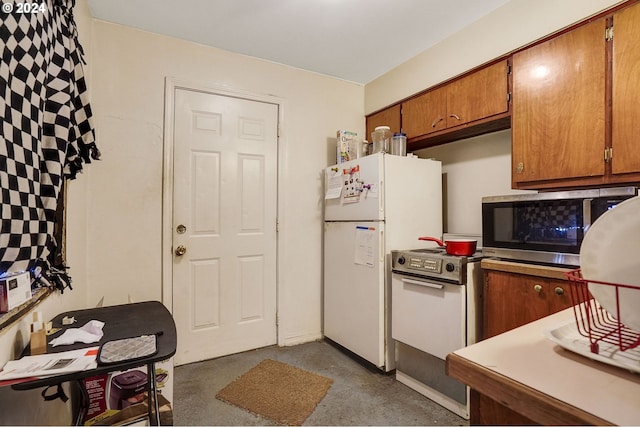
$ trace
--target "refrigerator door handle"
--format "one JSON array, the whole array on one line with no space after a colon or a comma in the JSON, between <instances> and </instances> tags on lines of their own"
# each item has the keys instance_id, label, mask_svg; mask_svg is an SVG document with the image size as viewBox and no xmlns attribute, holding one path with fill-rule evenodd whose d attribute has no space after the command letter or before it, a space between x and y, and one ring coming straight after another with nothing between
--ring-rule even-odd
<instances>
[{"instance_id":1,"label":"refrigerator door handle","mask_svg":"<svg viewBox=\"0 0 640 427\"><path fill-rule=\"evenodd\" d=\"M379 204L380 202L379 208L380 212L382 212L384 218L385 202L385 198L384 181L380 181L379 184L378 188L379 198Z\"/></svg>"}]
</instances>

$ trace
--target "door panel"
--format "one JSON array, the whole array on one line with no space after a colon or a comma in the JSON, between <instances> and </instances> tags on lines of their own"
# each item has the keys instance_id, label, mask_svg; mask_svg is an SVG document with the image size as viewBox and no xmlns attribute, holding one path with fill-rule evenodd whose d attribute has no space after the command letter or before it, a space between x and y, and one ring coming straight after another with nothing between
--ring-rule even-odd
<instances>
[{"instance_id":1,"label":"door panel","mask_svg":"<svg viewBox=\"0 0 640 427\"><path fill-rule=\"evenodd\" d=\"M396 340L444 360L448 354L465 346L466 336L466 312L465 295L466 289L464 285L445 284L422 278L416 278L392 273L392 337Z\"/></svg>"},{"instance_id":2,"label":"door panel","mask_svg":"<svg viewBox=\"0 0 640 427\"><path fill-rule=\"evenodd\" d=\"M324 335L334 341L379 367L385 366L384 342L386 321L384 266L384 222L324 222Z\"/></svg>"},{"instance_id":3,"label":"door panel","mask_svg":"<svg viewBox=\"0 0 640 427\"><path fill-rule=\"evenodd\" d=\"M386 155L382 153L377 153L368 156L331 166L325 169L325 191L329 192L332 187L337 186L342 188L339 197L325 198L325 206L324 219L328 221L342 221L381 220L385 218L384 203L384 170L383 161ZM345 199L357 192L352 189L357 188L357 182L372 186L369 190L357 193L355 198L358 202L347 203Z\"/></svg>"},{"instance_id":4,"label":"door panel","mask_svg":"<svg viewBox=\"0 0 640 427\"><path fill-rule=\"evenodd\" d=\"M634 5L614 14L613 70L612 107L613 111L612 134L612 145L613 149L612 170L614 174L640 171L640 157L638 153L638 124L640 120L640 109L638 109L638 95L640 91L640 50L637 45L640 40L640 5Z\"/></svg>"},{"instance_id":5,"label":"door panel","mask_svg":"<svg viewBox=\"0 0 640 427\"><path fill-rule=\"evenodd\" d=\"M447 126L447 87L443 87L430 91L409 100L403 103L403 131L407 134L407 138L412 138L445 129Z\"/></svg>"},{"instance_id":6,"label":"door panel","mask_svg":"<svg viewBox=\"0 0 640 427\"><path fill-rule=\"evenodd\" d=\"M548 306L548 279L499 271L486 271L484 287L484 340L543 317L549 315ZM538 285L540 290L535 290Z\"/></svg>"},{"instance_id":7,"label":"door panel","mask_svg":"<svg viewBox=\"0 0 640 427\"><path fill-rule=\"evenodd\" d=\"M278 105L182 89L176 89L175 96L173 203L173 251L182 245L187 251L182 255L174 254L173 275L173 311L178 331L178 348L175 360L178 365L248 350L276 343L276 265L277 135ZM178 225L184 225L187 231L179 232Z\"/></svg>"},{"instance_id":8,"label":"door panel","mask_svg":"<svg viewBox=\"0 0 640 427\"><path fill-rule=\"evenodd\" d=\"M508 111L508 102L507 98L508 86L507 61L505 60L477 71L453 82L447 86L447 117L446 121L447 127L451 127L500 114Z\"/></svg>"},{"instance_id":9,"label":"door panel","mask_svg":"<svg viewBox=\"0 0 640 427\"><path fill-rule=\"evenodd\" d=\"M605 135L605 51L604 33L607 21L601 19L578 28L541 44L526 49L513 55L512 149L513 177L515 183L542 180L601 176L605 173L603 158Z\"/></svg>"},{"instance_id":10,"label":"door panel","mask_svg":"<svg viewBox=\"0 0 640 427\"><path fill-rule=\"evenodd\" d=\"M219 300L218 296L220 292L220 264L218 260L205 260L191 262L190 287L194 296L193 301L194 307L190 310L194 317L192 321L194 329L199 329L209 327L216 327L220 325L220 313Z\"/></svg>"}]
</instances>

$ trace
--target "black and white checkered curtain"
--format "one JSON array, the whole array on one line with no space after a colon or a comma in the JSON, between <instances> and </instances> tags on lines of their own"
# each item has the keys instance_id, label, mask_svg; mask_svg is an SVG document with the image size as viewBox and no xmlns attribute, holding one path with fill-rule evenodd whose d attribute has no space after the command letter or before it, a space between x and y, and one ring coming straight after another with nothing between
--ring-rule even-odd
<instances>
[{"instance_id":1,"label":"black and white checkered curtain","mask_svg":"<svg viewBox=\"0 0 640 427\"><path fill-rule=\"evenodd\" d=\"M82 64L82 51L77 39L76 28L72 13L76 0L34 0L30 2L2 0L0 4L0 51L2 55L0 66L0 182L1 189L0 273L37 269L45 275L56 269L49 260L56 246L53 236L56 208L64 178L74 178L84 164L100 157L96 145Z\"/></svg>"}]
</instances>

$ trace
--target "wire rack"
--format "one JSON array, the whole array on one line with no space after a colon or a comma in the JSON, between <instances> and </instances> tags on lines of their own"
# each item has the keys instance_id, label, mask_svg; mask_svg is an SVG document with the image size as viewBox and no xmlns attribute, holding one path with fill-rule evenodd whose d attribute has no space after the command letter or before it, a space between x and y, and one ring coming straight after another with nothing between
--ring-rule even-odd
<instances>
[{"instance_id":1,"label":"wire rack","mask_svg":"<svg viewBox=\"0 0 640 427\"><path fill-rule=\"evenodd\" d=\"M640 287L629 285L611 283L584 279L579 268L566 273L569 280L575 285L570 287L570 292L578 332L589 339L590 351L595 354L599 354L599 343L604 342L615 345L623 352L640 346L640 332L627 327L619 321L620 317L620 291L623 287L640 291ZM615 287L615 313L609 313L593 298L588 288L589 283Z\"/></svg>"}]
</instances>

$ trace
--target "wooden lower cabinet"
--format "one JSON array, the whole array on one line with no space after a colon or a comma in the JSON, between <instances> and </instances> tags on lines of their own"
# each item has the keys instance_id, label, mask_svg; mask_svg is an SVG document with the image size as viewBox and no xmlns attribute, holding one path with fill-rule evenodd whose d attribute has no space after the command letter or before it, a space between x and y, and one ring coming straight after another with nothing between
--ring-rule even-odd
<instances>
[{"instance_id":1,"label":"wooden lower cabinet","mask_svg":"<svg viewBox=\"0 0 640 427\"><path fill-rule=\"evenodd\" d=\"M572 306L570 286L576 286L569 281L557 278L563 276L556 271L549 273L543 268L530 266L519 266L515 263L497 264L505 266L506 271L484 268L483 299L483 339L489 338L560 311ZM535 425L539 424L524 416L497 400L489 397L472 388L470 392L470 425ZM550 275L555 277L544 277Z\"/></svg>"},{"instance_id":2,"label":"wooden lower cabinet","mask_svg":"<svg viewBox=\"0 0 640 427\"><path fill-rule=\"evenodd\" d=\"M516 412L500 403L473 389L470 389L470 425L539 425L528 418Z\"/></svg>"},{"instance_id":3,"label":"wooden lower cabinet","mask_svg":"<svg viewBox=\"0 0 640 427\"><path fill-rule=\"evenodd\" d=\"M483 339L497 335L572 306L569 287L574 285L565 280L492 270L484 270L483 297L484 301L483 314Z\"/></svg>"}]
</instances>

